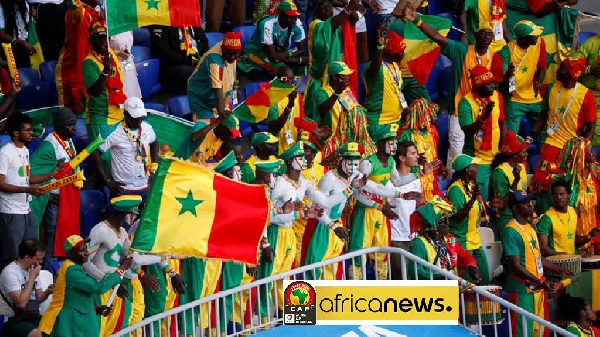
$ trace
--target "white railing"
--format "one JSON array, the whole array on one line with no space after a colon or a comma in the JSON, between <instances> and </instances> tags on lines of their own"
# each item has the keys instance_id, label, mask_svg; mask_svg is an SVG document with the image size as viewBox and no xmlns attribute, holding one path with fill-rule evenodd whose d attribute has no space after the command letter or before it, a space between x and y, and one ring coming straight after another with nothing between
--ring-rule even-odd
<instances>
[{"instance_id":1,"label":"white railing","mask_svg":"<svg viewBox=\"0 0 600 337\"><path fill-rule=\"evenodd\" d=\"M320 268L336 266L342 264L343 279L349 279L348 272L352 273L352 279L366 280L368 255L376 253L387 255L388 267L391 253L400 255L402 280L417 279L417 266L423 266L429 273L429 279L433 280L436 274L446 279L458 280L461 288L469 287L474 294L475 303L469 303L471 310L476 310L476 317L467 317L464 292L460 293L461 321L464 325L469 320L469 327L473 332L483 335L484 326L489 326L493 333L488 331L486 335L497 337L513 336L511 325L514 314L521 324L524 337L542 337L544 329L550 331L552 336L575 336L565 330L479 287L473 287L466 281L419 258L400 248L382 247L374 247L342 255L332 259L295 269L212 295L145 319L117 333L112 336L171 336L164 333L167 325L173 324L177 335L198 336L234 336L250 334L275 327L282 324L283 318L278 309L277 296L272 296L274 302L267 305L266 319L261 320L253 305L241 306L233 311L229 320L235 322L239 320L243 322L248 310L251 319L245 324L232 324L228 332L225 316L224 301L244 303L248 301L260 307L261 293L266 291L266 286L283 291L282 279L305 279L308 272L313 272ZM508 321L508 335L499 333L498 329L505 316ZM353 261L361 265L362 275L355 275L356 268L348 268L347 261L351 265ZM538 333L528 335L528 324L536 325ZM413 263L414 276L408 274L408 263ZM216 325L210 318L213 314L216 318ZM377 259L375 259L373 269L377 270ZM388 278L391 279L391 268L388 268ZM485 313L481 311L483 305Z\"/></svg>"}]
</instances>

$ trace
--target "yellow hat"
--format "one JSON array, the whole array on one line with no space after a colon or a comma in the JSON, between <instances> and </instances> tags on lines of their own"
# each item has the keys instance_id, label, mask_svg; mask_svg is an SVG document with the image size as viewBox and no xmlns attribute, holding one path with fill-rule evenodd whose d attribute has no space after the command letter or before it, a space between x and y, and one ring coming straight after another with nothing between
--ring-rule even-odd
<instances>
[{"instance_id":1,"label":"yellow hat","mask_svg":"<svg viewBox=\"0 0 600 337\"><path fill-rule=\"evenodd\" d=\"M493 32L493 29L491 25L488 21L481 21L480 20L479 25L476 31L477 32L478 32L485 29Z\"/></svg>"}]
</instances>

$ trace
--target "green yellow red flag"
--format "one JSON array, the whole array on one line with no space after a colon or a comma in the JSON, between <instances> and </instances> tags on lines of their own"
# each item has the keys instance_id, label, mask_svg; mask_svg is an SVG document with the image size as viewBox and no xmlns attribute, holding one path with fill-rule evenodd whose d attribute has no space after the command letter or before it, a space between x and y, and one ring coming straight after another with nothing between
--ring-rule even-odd
<instances>
[{"instance_id":1,"label":"green yellow red flag","mask_svg":"<svg viewBox=\"0 0 600 337\"><path fill-rule=\"evenodd\" d=\"M295 88L293 85L286 84L277 79L267 83L261 83L259 90L248 96L244 102L234 109L233 114L241 120L251 123L257 123L262 121L267 118L268 114L270 108L281 101L289 95Z\"/></svg>"}]
</instances>

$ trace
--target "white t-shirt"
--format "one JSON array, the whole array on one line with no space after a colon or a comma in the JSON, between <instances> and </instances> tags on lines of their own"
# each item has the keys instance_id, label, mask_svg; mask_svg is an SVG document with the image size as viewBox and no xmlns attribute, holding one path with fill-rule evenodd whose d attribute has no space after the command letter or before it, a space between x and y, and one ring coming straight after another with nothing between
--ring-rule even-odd
<instances>
[{"instance_id":1,"label":"white t-shirt","mask_svg":"<svg viewBox=\"0 0 600 337\"><path fill-rule=\"evenodd\" d=\"M125 190L139 190L147 187L149 178L146 174L143 162L135 159L139 155L136 151L136 144L128 138L121 124L117 124L115 128L109 135L105 137L105 142L99 147L103 152L110 151L111 155L111 164L112 176L115 181L122 183ZM151 125L142 121L141 129L141 133L139 137L147 150L148 157L149 153L150 144L156 140L156 136ZM138 130L131 130L138 136Z\"/></svg>"},{"instance_id":2,"label":"white t-shirt","mask_svg":"<svg viewBox=\"0 0 600 337\"><path fill-rule=\"evenodd\" d=\"M29 151L26 147L18 148L11 142L0 148L0 174L5 175L5 183L16 186L29 186L29 176L30 172L29 155ZM7 214L27 214L30 212L29 203L31 196L26 193L10 193L0 192L0 212Z\"/></svg>"},{"instance_id":3,"label":"white t-shirt","mask_svg":"<svg viewBox=\"0 0 600 337\"><path fill-rule=\"evenodd\" d=\"M398 215L398 219L394 220L390 220L391 234L391 241L412 241L413 237L411 237L410 226L410 216L416 209L416 201L412 200L406 200L402 198L396 198L391 201L391 205L395 206L395 210ZM421 192L421 183L419 179L415 179L415 180L399 188L402 193L413 192ZM387 185L391 185L390 181Z\"/></svg>"},{"instance_id":4,"label":"white t-shirt","mask_svg":"<svg viewBox=\"0 0 600 337\"><path fill-rule=\"evenodd\" d=\"M28 271L23 270L19 264L15 261L6 266L0 275L0 290L5 297L12 302L12 300L9 295L9 293L22 290L24 288L28 278ZM37 290L41 290L42 283L39 276L36 279L34 287ZM32 290L30 297L30 301L36 301L36 292Z\"/></svg>"},{"instance_id":5,"label":"white t-shirt","mask_svg":"<svg viewBox=\"0 0 600 337\"><path fill-rule=\"evenodd\" d=\"M23 17L20 12L17 5L15 5L15 15L17 32L18 36L15 37L23 40L27 40L29 32L28 28L29 18L29 6L26 1L25 5L26 11L25 20L23 20ZM5 29L6 25L4 12L2 6L0 6L0 29ZM15 32L5 32L12 36Z\"/></svg>"},{"instance_id":6,"label":"white t-shirt","mask_svg":"<svg viewBox=\"0 0 600 337\"><path fill-rule=\"evenodd\" d=\"M377 14L391 14L393 10L396 6L399 1L400 0L376 0L377 4L378 2L382 10Z\"/></svg>"}]
</instances>

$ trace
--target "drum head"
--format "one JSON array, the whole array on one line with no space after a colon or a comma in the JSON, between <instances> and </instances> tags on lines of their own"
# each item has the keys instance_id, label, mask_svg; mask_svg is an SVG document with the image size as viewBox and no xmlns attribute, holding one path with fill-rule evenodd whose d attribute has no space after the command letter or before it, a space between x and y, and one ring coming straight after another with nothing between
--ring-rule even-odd
<instances>
[{"instance_id":1,"label":"drum head","mask_svg":"<svg viewBox=\"0 0 600 337\"><path fill-rule=\"evenodd\" d=\"M562 255L557 255L546 257L547 260L555 262L562 261L576 260L582 257L578 256L580 255L572 254L560 254Z\"/></svg>"},{"instance_id":2,"label":"drum head","mask_svg":"<svg viewBox=\"0 0 600 337\"><path fill-rule=\"evenodd\" d=\"M587 263L589 263L600 262L600 255L592 255L592 256L584 258L582 258L582 262Z\"/></svg>"}]
</instances>

